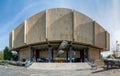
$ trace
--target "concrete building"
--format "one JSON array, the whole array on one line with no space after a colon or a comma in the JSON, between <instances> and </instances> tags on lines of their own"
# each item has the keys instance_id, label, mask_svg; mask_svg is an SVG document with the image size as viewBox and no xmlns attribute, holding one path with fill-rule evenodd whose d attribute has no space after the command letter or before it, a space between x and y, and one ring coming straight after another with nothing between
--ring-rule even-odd
<instances>
[{"instance_id":1,"label":"concrete building","mask_svg":"<svg viewBox=\"0 0 120 76\"><path fill-rule=\"evenodd\" d=\"M10 33L10 44L11 50L16 50L19 54L19 60L28 59L29 59L32 61L39 61L40 58L44 58L46 61L44 62L85 62L86 60L91 61L96 61L99 63L101 62L101 58L100 53L103 51L108 51L110 46L110 36L108 32L96 22L92 20L92 19L81 13L77 11L71 9L61 8L56 8L52 9L49 9L41 12L33 16L26 20L22 23ZM65 42L65 47L62 46L63 43L63 46ZM59 52L61 52L61 53L58 57Z\"/></svg>"}]
</instances>

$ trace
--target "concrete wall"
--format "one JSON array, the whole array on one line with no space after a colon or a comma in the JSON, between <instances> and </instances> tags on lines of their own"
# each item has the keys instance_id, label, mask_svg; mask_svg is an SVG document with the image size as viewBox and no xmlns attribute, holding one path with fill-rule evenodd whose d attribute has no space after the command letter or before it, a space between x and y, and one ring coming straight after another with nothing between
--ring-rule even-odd
<instances>
[{"instance_id":1,"label":"concrete wall","mask_svg":"<svg viewBox=\"0 0 120 76\"><path fill-rule=\"evenodd\" d=\"M48 57L48 51L46 50L40 50L39 53L39 57L49 58ZM58 50L53 50L53 58L57 58L57 56ZM80 51L76 51L75 50L76 54L74 57L80 57ZM66 58L66 53L67 53L65 49L64 52L65 53L60 56L62 58ZM70 53L68 49L68 59L70 57ZM51 53L52 55L52 50Z\"/></svg>"},{"instance_id":2,"label":"concrete wall","mask_svg":"<svg viewBox=\"0 0 120 76\"><path fill-rule=\"evenodd\" d=\"M110 50L110 35L106 30L106 46L105 50Z\"/></svg>"},{"instance_id":3,"label":"concrete wall","mask_svg":"<svg viewBox=\"0 0 120 76\"><path fill-rule=\"evenodd\" d=\"M15 48L20 47L24 45L24 23L20 24L14 31L14 39L13 44L14 44L12 48Z\"/></svg>"},{"instance_id":4,"label":"concrete wall","mask_svg":"<svg viewBox=\"0 0 120 76\"><path fill-rule=\"evenodd\" d=\"M48 57L48 51L46 50L42 50L40 51L39 52L39 57L49 58ZM80 58L80 51L75 51L75 55L73 55L73 57L78 58ZM53 50L53 58L57 58L57 56L58 50ZM62 58L66 58L66 53L67 53L65 49L64 52L65 53L60 56ZM70 53L68 49L68 59L70 57ZM51 52L52 52L52 51L51 50Z\"/></svg>"},{"instance_id":5,"label":"concrete wall","mask_svg":"<svg viewBox=\"0 0 120 76\"><path fill-rule=\"evenodd\" d=\"M70 9L66 9L62 8L64 9L52 9L48 10L47 14L47 18L48 30L48 41L55 40L67 40L72 41L72 10Z\"/></svg>"},{"instance_id":6,"label":"concrete wall","mask_svg":"<svg viewBox=\"0 0 120 76\"><path fill-rule=\"evenodd\" d=\"M12 44L12 43L14 44L12 48L17 48L25 45L24 44L24 43L29 44L44 42L46 42L46 36L48 40L49 41L53 41L64 40L73 41L81 43L88 44L99 47L99 48L103 48L105 50L109 50L109 43L110 39L109 37L109 33L104 30L99 24L95 22L95 25L93 21L93 20L86 16L76 11L70 10L72 9L58 8L54 8L56 9L51 9L47 10L47 14L46 11L43 11L33 16L27 20L19 26L14 30L14 42L11 42L10 43L10 48ZM11 41L11 34L10 36L10 41ZM26 29L26 33L25 31ZM26 39L26 43L25 41Z\"/></svg>"},{"instance_id":7,"label":"concrete wall","mask_svg":"<svg viewBox=\"0 0 120 76\"><path fill-rule=\"evenodd\" d=\"M46 29L45 31L46 27L45 24L46 26L46 14L44 10L43 12L41 12L33 16L27 20L26 24L26 28L27 32L26 30L26 36L27 44L38 43L38 42L42 42L46 40Z\"/></svg>"},{"instance_id":8,"label":"concrete wall","mask_svg":"<svg viewBox=\"0 0 120 76\"><path fill-rule=\"evenodd\" d=\"M96 48L90 47L89 50L89 54L90 62L95 63L98 65L99 68L99 66L102 67L104 66L104 63L101 57L100 53L102 50Z\"/></svg>"},{"instance_id":9,"label":"concrete wall","mask_svg":"<svg viewBox=\"0 0 120 76\"><path fill-rule=\"evenodd\" d=\"M75 11L74 14L74 41L77 42L85 43L93 45L93 36L94 38L93 31L93 21L91 19L84 15L80 13Z\"/></svg>"},{"instance_id":10,"label":"concrete wall","mask_svg":"<svg viewBox=\"0 0 120 76\"><path fill-rule=\"evenodd\" d=\"M100 56L100 49L98 49L90 47L89 50L89 56L90 60L100 60L101 59Z\"/></svg>"},{"instance_id":11,"label":"concrete wall","mask_svg":"<svg viewBox=\"0 0 120 76\"><path fill-rule=\"evenodd\" d=\"M95 46L102 48L106 48L106 35L105 37L106 34L105 29L104 31L104 27L103 29L98 23L95 23Z\"/></svg>"},{"instance_id":12,"label":"concrete wall","mask_svg":"<svg viewBox=\"0 0 120 76\"><path fill-rule=\"evenodd\" d=\"M20 60L26 59L30 59L30 48L28 47L26 48L20 49L19 53L20 55Z\"/></svg>"},{"instance_id":13,"label":"concrete wall","mask_svg":"<svg viewBox=\"0 0 120 76\"><path fill-rule=\"evenodd\" d=\"M48 57L48 51L46 50L42 50L40 51L39 52L39 57L49 58Z\"/></svg>"}]
</instances>

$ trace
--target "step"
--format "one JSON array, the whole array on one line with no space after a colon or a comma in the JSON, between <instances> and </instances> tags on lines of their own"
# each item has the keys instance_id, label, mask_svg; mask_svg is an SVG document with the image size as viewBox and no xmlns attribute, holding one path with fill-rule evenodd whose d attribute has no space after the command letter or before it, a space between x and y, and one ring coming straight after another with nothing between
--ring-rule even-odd
<instances>
[{"instance_id":1,"label":"step","mask_svg":"<svg viewBox=\"0 0 120 76\"><path fill-rule=\"evenodd\" d=\"M34 63L26 69L34 69L47 70L78 70L91 69L91 68L88 63L35 63L37 62Z\"/></svg>"}]
</instances>

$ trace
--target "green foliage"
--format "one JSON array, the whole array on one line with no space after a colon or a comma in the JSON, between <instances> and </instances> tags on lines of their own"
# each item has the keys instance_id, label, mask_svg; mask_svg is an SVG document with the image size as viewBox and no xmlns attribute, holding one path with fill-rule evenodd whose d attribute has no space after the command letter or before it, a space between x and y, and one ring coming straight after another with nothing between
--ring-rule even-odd
<instances>
[{"instance_id":1,"label":"green foliage","mask_svg":"<svg viewBox=\"0 0 120 76\"><path fill-rule=\"evenodd\" d=\"M0 51L0 60L3 60L3 53L4 52Z\"/></svg>"},{"instance_id":2,"label":"green foliage","mask_svg":"<svg viewBox=\"0 0 120 76\"><path fill-rule=\"evenodd\" d=\"M113 58L112 55L108 55L107 58Z\"/></svg>"},{"instance_id":3,"label":"green foliage","mask_svg":"<svg viewBox=\"0 0 120 76\"><path fill-rule=\"evenodd\" d=\"M12 54L12 59L15 61L19 60L18 59L18 54Z\"/></svg>"},{"instance_id":4,"label":"green foliage","mask_svg":"<svg viewBox=\"0 0 120 76\"><path fill-rule=\"evenodd\" d=\"M8 64L8 61L6 60L1 60L0 63L0 65L3 65Z\"/></svg>"},{"instance_id":5,"label":"green foliage","mask_svg":"<svg viewBox=\"0 0 120 76\"><path fill-rule=\"evenodd\" d=\"M120 57L118 57L114 54L110 55L108 55L107 58L118 59Z\"/></svg>"},{"instance_id":6,"label":"green foliage","mask_svg":"<svg viewBox=\"0 0 120 76\"><path fill-rule=\"evenodd\" d=\"M102 54L100 56L103 61L105 59Z\"/></svg>"},{"instance_id":7,"label":"green foliage","mask_svg":"<svg viewBox=\"0 0 120 76\"><path fill-rule=\"evenodd\" d=\"M3 49L4 55L4 60L12 60L17 61L18 59L18 54L16 53L17 54L13 53L12 54L12 50L11 52L10 49L6 46L4 50Z\"/></svg>"},{"instance_id":8,"label":"green foliage","mask_svg":"<svg viewBox=\"0 0 120 76\"><path fill-rule=\"evenodd\" d=\"M4 60L10 60L12 55L12 54L9 48L6 46L4 50L3 49L4 55Z\"/></svg>"},{"instance_id":9,"label":"green foliage","mask_svg":"<svg viewBox=\"0 0 120 76\"><path fill-rule=\"evenodd\" d=\"M116 59L118 58L115 54L111 55Z\"/></svg>"}]
</instances>

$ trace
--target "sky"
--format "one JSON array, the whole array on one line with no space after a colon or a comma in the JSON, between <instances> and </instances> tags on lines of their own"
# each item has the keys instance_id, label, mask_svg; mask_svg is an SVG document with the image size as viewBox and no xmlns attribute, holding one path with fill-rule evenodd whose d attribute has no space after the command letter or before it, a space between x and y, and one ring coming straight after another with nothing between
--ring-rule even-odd
<instances>
[{"instance_id":1,"label":"sky","mask_svg":"<svg viewBox=\"0 0 120 76\"><path fill-rule=\"evenodd\" d=\"M0 0L0 50L3 50L5 46L9 46L9 33L14 29L21 23L33 15L43 10L49 9L52 8L68 8L76 10L86 15L94 20L107 30L110 34L110 50L116 49L115 48L115 44L116 40L119 41L120 41L120 13L119 15L120 9L120 0Z\"/></svg>"}]
</instances>

